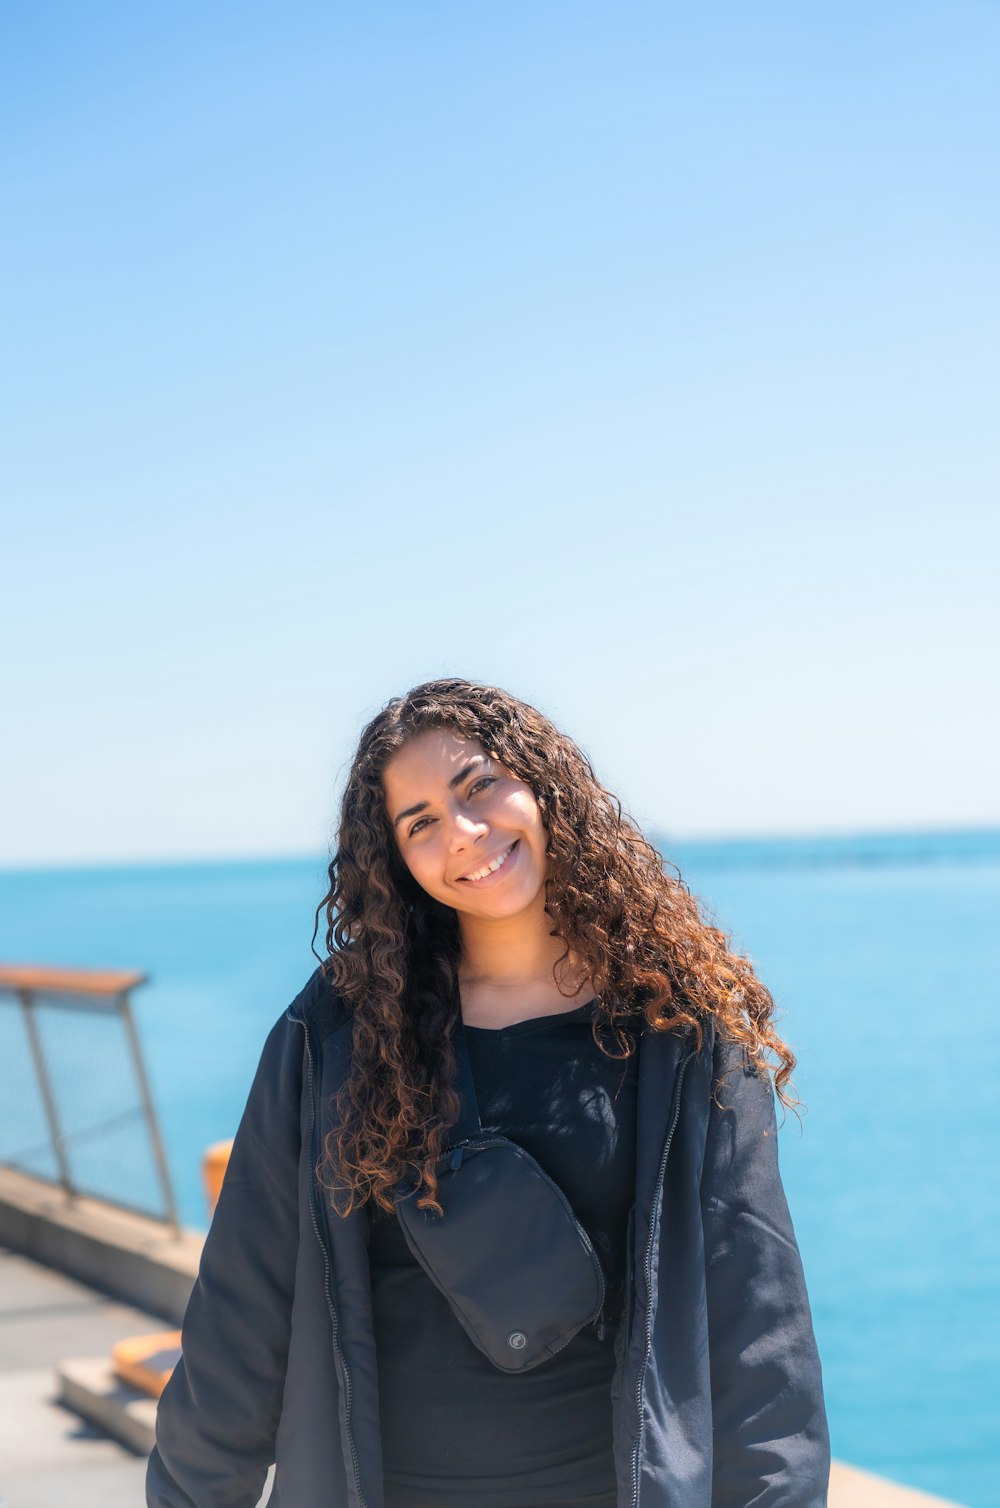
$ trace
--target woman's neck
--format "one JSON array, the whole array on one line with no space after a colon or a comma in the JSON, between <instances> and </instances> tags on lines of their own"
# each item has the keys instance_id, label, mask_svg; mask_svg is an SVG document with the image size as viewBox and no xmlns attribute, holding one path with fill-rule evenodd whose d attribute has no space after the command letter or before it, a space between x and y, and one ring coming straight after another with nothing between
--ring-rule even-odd
<instances>
[{"instance_id":1,"label":"woman's neck","mask_svg":"<svg viewBox=\"0 0 1000 1508\"><path fill-rule=\"evenodd\" d=\"M553 973L553 967L566 950L562 938L552 935L553 921L542 903L527 912L496 920L459 915L463 955L458 970L464 1017L503 1016L510 1010L521 1015L561 1009L561 1001L568 1008L592 998L593 993L585 966L571 952L560 967L558 988Z\"/></svg>"}]
</instances>

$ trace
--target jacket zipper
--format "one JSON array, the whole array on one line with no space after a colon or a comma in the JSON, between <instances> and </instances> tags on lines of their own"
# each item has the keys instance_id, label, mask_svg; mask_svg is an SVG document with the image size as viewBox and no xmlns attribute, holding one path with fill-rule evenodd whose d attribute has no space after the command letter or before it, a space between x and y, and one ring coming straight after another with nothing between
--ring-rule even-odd
<instances>
[{"instance_id":1,"label":"jacket zipper","mask_svg":"<svg viewBox=\"0 0 1000 1508\"><path fill-rule=\"evenodd\" d=\"M324 1267L324 1288L332 1323L334 1349L341 1367L345 1399L346 1430L350 1446L356 1493L360 1508L367 1508L361 1484L360 1467L355 1441L351 1429L352 1384L349 1371L339 1337L339 1323L331 1291L331 1266L327 1246L322 1234L315 1204L314 1171L316 1160L315 1134L317 1120L314 1090L313 1056L308 1027L304 1021L298 1020L304 1031L307 1068L307 1082L311 1117L310 1134L310 1155L312 1160L309 1175L309 1190L310 1212L314 1231L322 1252Z\"/></svg>"},{"instance_id":2,"label":"jacket zipper","mask_svg":"<svg viewBox=\"0 0 1000 1508\"><path fill-rule=\"evenodd\" d=\"M636 1386L637 1433L633 1456L633 1477L632 1508L638 1508L641 1448L643 1435L642 1396L652 1342L653 1305L651 1263L656 1220L651 1218L644 1259L644 1269L646 1282L645 1347ZM693 1050L681 1063L678 1072L673 1113L662 1151L657 1181L654 1192L652 1210L654 1215L659 1209L669 1151L680 1112L681 1092L684 1074L688 1064L695 1055Z\"/></svg>"}]
</instances>

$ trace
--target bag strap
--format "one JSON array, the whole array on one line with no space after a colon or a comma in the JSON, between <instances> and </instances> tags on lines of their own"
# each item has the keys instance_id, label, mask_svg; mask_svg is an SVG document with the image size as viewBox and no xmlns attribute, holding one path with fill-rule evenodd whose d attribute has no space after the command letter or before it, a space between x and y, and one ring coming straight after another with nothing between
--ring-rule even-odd
<instances>
[{"instance_id":1,"label":"bag strap","mask_svg":"<svg viewBox=\"0 0 1000 1508\"><path fill-rule=\"evenodd\" d=\"M482 1129L474 1078L460 1011L451 1032L456 1059L456 1076L455 1085L460 1101L459 1119L453 1127L449 1130L446 1145L450 1147L456 1143L477 1136Z\"/></svg>"}]
</instances>

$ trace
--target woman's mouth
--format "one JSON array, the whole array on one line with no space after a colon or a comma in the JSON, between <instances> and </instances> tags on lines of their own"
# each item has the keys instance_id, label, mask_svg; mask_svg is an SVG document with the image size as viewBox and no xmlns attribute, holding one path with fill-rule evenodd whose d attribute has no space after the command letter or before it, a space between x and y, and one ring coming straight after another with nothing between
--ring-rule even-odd
<instances>
[{"instance_id":1,"label":"woman's mouth","mask_svg":"<svg viewBox=\"0 0 1000 1508\"><path fill-rule=\"evenodd\" d=\"M474 871L469 875L461 877L461 882L473 885L479 888L487 886L506 870L510 868L512 858L516 857L516 852L520 840L515 840L491 862Z\"/></svg>"}]
</instances>

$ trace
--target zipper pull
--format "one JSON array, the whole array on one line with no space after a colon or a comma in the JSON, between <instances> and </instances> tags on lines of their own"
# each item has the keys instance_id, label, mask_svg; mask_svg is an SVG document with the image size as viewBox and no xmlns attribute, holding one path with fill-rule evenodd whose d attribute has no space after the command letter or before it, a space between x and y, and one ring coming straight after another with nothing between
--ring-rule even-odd
<instances>
[{"instance_id":1,"label":"zipper pull","mask_svg":"<svg viewBox=\"0 0 1000 1508\"><path fill-rule=\"evenodd\" d=\"M450 1162L450 1167L453 1172L459 1170L463 1162L464 1150L463 1146L459 1145L452 1150Z\"/></svg>"},{"instance_id":2,"label":"zipper pull","mask_svg":"<svg viewBox=\"0 0 1000 1508\"><path fill-rule=\"evenodd\" d=\"M597 1338L600 1341L604 1341L606 1334L606 1326L604 1312L602 1307L602 1310L594 1322Z\"/></svg>"}]
</instances>

